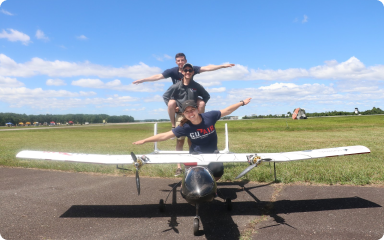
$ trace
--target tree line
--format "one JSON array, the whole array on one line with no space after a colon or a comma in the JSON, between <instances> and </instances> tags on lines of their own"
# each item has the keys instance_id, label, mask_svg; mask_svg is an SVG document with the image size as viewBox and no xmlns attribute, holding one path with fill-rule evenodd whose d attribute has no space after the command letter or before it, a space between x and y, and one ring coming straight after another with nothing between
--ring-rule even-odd
<instances>
[{"instance_id":1,"label":"tree line","mask_svg":"<svg viewBox=\"0 0 384 240\"><path fill-rule=\"evenodd\" d=\"M306 113L306 116L308 117L312 117L329 116L333 116L352 115L358 115L353 111L354 112L336 111L337 110L333 111L319 113L315 112L316 113ZM379 108L374 107L370 110L368 110L361 112L360 112L357 114L365 115L384 114L384 111Z\"/></svg>"},{"instance_id":2,"label":"tree line","mask_svg":"<svg viewBox=\"0 0 384 240\"><path fill-rule=\"evenodd\" d=\"M134 117L126 115L116 116L110 116L106 114L73 114L57 115L49 114L41 115L43 114L37 115L31 115L11 113L0 113L0 126L4 126L6 123L10 122L16 125L20 122L24 123L29 122L33 123L36 122L42 123L47 122L48 124L53 121L56 123L64 124L71 121L76 124L84 124L85 122L92 123L103 123L103 119L104 120L109 123L117 123L130 122L134 122Z\"/></svg>"},{"instance_id":3,"label":"tree line","mask_svg":"<svg viewBox=\"0 0 384 240\"><path fill-rule=\"evenodd\" d=\"M354 112L336 111L337 110L332 111L317 113L318 112L310 113L306 113L304 109L304 111L307 117L313 117L332 116L352 115L356 115L357 114L353 111ZM292 116L292 112L287 112L287 114L275 115L270 114L268 115L247 116L244 116L243 119L265 118L283 118ZM374 107L370 110L368 110L361 112L358 114L365 115L384 114L384 111L379 108Z\"/></svg>"}]
</instances>

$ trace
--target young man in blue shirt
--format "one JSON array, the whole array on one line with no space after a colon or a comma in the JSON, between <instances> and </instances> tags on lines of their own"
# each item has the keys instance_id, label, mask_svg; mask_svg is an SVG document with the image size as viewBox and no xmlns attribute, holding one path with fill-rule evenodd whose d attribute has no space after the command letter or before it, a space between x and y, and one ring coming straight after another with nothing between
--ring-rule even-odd
<instances>
[{"instance_id":1,"label":"young man in blue shirt","mask_svg":"<svg viewBox=\"0 0 384 240\"><path fill-rule=\"evenodd\" d=\"M184 76L183 67L187 62L186 56L182 53L178 53L175 57L176 63L179 66L169 69L165 70L163 73L154 75L150 77L137 80L132 83L135 84L139 84L145 82L152 82L171 77L173 84L174 84L182 80ZM193 66L194 74L198 74L209 71L214 71L222 68L226 68L235 66L235 64L223 64L221 65L210 65L202 67L197 66ZM168 113L171 121L172 127L176 127L175 122L175 114L178 110L177 105L175 100L171 99L168 102ZM197 101L199 112L201 113L205 112L205 102L200 100Z\"/></svg>"}]
</instances>

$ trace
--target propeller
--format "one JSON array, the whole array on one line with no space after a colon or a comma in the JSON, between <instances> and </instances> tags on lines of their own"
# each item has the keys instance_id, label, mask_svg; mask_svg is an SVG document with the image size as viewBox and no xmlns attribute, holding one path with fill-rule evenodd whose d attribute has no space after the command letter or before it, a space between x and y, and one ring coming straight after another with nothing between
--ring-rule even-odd
<instances>
[{"instance_id":1,"label":"propeller","mask_svg":"<svg viewBox=\"0 0 384 240\"><path fill-rule=\"evenodd\" d=\"M238 179L245 175L247 173L255 167L257 167L257 164L253 164L249 166L245 169L245 170L240 173L235 179Z\"/></svg>"},{"instance_id":2,"label":"propeller","mask_svg":"<svg viewBox=\"0 0 384 240\"><path fill-rule=\"evenodd\" d=\"M140 162L137 161L137 159L136 155L132 152L131 151L131 156L134 162L135 168L136 166L136 185L137 187L138 195L140 195L140 183L139 174L139 170L141 166Z\"/></svg>"},{"instance_id":3,"label":"propeller","mask_svg":"<svg viewBox=\"0 0 384 240\"><path fill-rule=\"evenodd\" d=\"M263 159L259 156L255 155L249 155L248 157L247 155L248 161L251 165L249 166L236 177L235 179L239 179L251 170L259 165L263 161L270 161L273 159L267 158Z\"/></svg>"}]
</instances>

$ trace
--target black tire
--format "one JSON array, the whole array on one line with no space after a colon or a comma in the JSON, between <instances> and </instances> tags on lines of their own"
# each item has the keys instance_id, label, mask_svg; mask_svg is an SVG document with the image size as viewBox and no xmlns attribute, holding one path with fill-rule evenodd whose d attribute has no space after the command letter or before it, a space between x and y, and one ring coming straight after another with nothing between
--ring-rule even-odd
<instances>
[{"instance_id":1,"label":"black tire","mask_svg":"<svg viewBox=\"0 0 384 240\"><path fill-rule=\"evenodd\" d=\"M160 198L159 207L160 212L164 212L165 210L165 206L164 201L165 200L161 199Z\"/></svg>"},{"instance_id":2,"label":"black tire","mask_svg":"<svg viewBox=\"0 0 384 240\"><path fill-rule=\"evenodd\" d=\"M193 231L195 236L197 236L199 231L199 219L198 218L194 218Z\"/></svg>"},{"instance_id":3,"label":"black tire","mask_svg":"<svg viewBox=\"0 0 384 240\"><path fill-rule=\"evenodd\" d=\"M227 210L230 211L232 210L232 203L230 198L227 198L226 200Z\"/></svg>"}]
</instances>

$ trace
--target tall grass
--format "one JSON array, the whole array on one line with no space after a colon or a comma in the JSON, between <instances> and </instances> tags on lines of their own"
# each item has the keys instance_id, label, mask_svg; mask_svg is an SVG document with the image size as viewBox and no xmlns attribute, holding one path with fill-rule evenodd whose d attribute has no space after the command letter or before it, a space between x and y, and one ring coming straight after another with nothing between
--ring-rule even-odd
<instances>
[{"instance_id":1,"label":"tall grass","mask_svg":"<svg viewBox=\"0 0 384 240\"><path fill-rule=\"evenodd\" d=\"M230 149L233 152L265 153L294 151L355 145L364 145L371 149L371 154L309 160L276 164L278 181L285 183L298 183L347 184L360 185L384 183L384 151L383 147L384 137L384 116L371 116L335 117L313 118L305 120L279 119L263 119L232 121L227 121L229 129ZM0 131L0 165L5 166L52 169L83 172L95 172L121 175L125 174L134 175L134 168L130 166L124 166L128 171L119 170L114 166L69 163L16 159L15 155L21 150L36 150L104 154L128 154L132 151L139 154L151 153L153 149L153 144L132 145L132 142L151 136L153 132L153 124L130 124L126 125L113 125L46 129L42 130ZM141 176L173 177L176 165L147 165L141 169ZM254 169L244 177L250 181L269 182L274 180L272 167L267 163ZM222 181L232 181L248 164L228 163ZM216 125L219 138L219 149L224 149L224 121L219 121ZM159 143L160 150L175 150L175 139ZM158 132L170 131L170 123L160 123L158 127Z\"/></svg>"}]
</instances>

